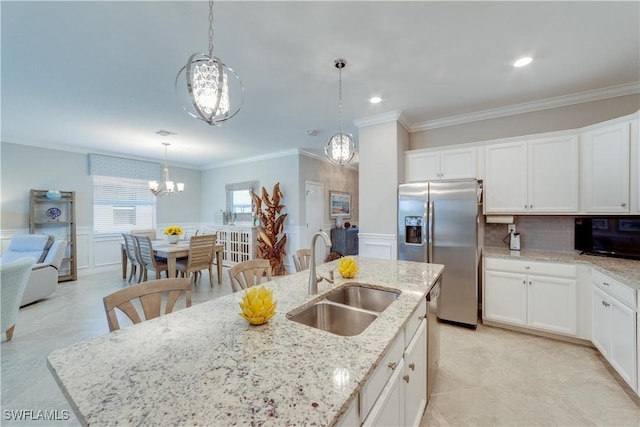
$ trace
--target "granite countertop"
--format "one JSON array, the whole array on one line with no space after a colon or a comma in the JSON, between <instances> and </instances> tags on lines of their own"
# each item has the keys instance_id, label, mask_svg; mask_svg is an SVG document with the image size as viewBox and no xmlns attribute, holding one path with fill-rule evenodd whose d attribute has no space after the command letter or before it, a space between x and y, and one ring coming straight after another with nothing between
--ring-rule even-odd
<instances>
[{"instance_id":1,"label":"granite countertop","mask_svg":"<svg viewBox=\"0 0 640 427\"><path fill-rule=\"evenodd\" d=\"M483 256L506 258L551 262L574 263L585 263L631 287L636 290L640 290L640 261L625 259L600 256L586 255L582 255L577 252L561 252L524 250L520 251L511 251L507 248L483 247Z\"/></svg>"},{"instance_id":2,"label":"granite countertop","mask_svg":"<svg viewBox=\"0 0 640 427\"><path fill-rule=\"evenodd\" d=\"M238 315L242 293L236 293L200 304L53 352L48 357L49 367L83 425L222 425L241 424L274 425L331 425L337 422L361 389L389 346L444 269L442 265L362 258L358 258L360 269L355 279L336 278L335 286L320 281L318 295L308 296L308 271L277 278L268 284L278 302L278 312L267 325L251 326ZM353 281L378 287L399 289L402 294L363 333L353 337L341 337L288 320L285 313L322 299L322 294ZM336 266L336 261L318 266L318 273L326 276Z\"/></svg>"}]
</instances>

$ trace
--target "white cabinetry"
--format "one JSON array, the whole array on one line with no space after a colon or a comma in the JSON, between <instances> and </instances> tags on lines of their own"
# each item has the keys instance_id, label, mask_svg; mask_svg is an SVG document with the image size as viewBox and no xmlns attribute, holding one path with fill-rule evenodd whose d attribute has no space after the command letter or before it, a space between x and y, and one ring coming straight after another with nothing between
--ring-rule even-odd
<instances>
[{"instance_id":1,"label":"white cabinetry","mask_svg":"<svg viewBox=\"0 0 640 427\"><path fill-rule=\"evenodd\" d=\"M411 182L444 179L476 178L476 147L442 150L424 150L407 152L405 157L406 165L406 182Z\"/></svg>"},{"instance_id":2,"label":"white cabinetry","mask_svg":"<svg viewBox=\"0 0 640 427\"><path fill-rule=\"evenodd\" d=\"M492 144L485 147L485 213L576 213L579 208L579 147L577 135L570 135L507 143Z\"/></svg>"},{"instance_id":3,"label":"white cabinetry","mask_svg":"<svg viewBox=\"0 0 640 427\"><path fill-rule=\"evenodd\" d=\"M426 313L427 307L425 298L421 303L407 323L403 332L399 334L390 349L365 385L360 395L360 409L364 419L363 426L418 426L424 413L427 401L427 327Z\"/></svg>"},{"instance_id":4,"label":"white cabinetry","mask_svg":"<svg viewBox=\"0 0 640 427\"><path fill-rule=\"evenodd\" d=\"M583 167L582 186L584 203L583 210L589 213L629 213L629 187L630 181L629 162L630 148L629 135L630 122L624 122L619 124L611 125L581 133L582 167Z\"/></svg>"},{"instance_id":5,"label":"white cabinetry","mask_svg":"<svg viewBox=\"0 0 640 427\"><path fill-rule=\"evenodd\" d=\"M483 319L487 320L573 336L577 336L577 298L577 269L574 265L493 258L484 258Z\"/></svg>"},{"instance_id":6,"label":"white cabinetry","mask_svg":"<svg viewBox=\"0 0 640 427\"><path fill-rule=\"evenodd\" d=\"M620 375L634 390L638 391L637 352L637 313L636 292L631 288L593 269L592 274L593 287L592 304L592 343L607 359Z\"/></svg>"}]
</instances>

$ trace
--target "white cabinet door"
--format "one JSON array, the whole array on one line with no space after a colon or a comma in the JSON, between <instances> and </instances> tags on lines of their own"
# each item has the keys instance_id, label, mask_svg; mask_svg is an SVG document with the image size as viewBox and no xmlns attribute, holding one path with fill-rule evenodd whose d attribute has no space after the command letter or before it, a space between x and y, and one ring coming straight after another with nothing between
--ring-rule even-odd
<instances>
[{"instance_id":1,"label":"white cabinet door","mask_svg":"<svg viewBox=\"0 0 640 427\"><path fill-rule=\"evenodd\" d=\"M526 212L528 207L527 186L527 146L526 141L491 145L485 146L485 213L503 213Z\"/></svg>"},{"instance_id":2,"label":"white cabinet door","mask_svg":"<svg viewBox=\"0 0 640 427\"><path fill-rule=\"evenodd\" d=\"M487 270L485 272L484 295L484 305L483 307L485 319L514 324L519 325L526 325L527 319L527 284L525 275L520 274Z\"/></svg>"},{"instance_id":3,"label":"white cabinet door","mask_svg":"<svg viewBox=\"0 0 640 427\"><path fill-rule=\"evenodd\" d=\"M610 306L608 308L611 312L611 343L609 360L611 364L631 387L637 391L636 356L636 314L634 310L619 302L614 298L610 298Z\"/></svg>"},{"instance_id":4,"label":"white cabinet door","mask_svg":"<svg viewBox=\"0 0 640 427\"><path fill-rule=\"evenodd\" d=\"M535 276L527 276L528 286L527 302L528 306L527 315L527 325L549 331L573 335L577 335L577 280Z\"/></svg>"},{"instance_id":5,"label":"white cabinet door","mask_svg":"<svg viewBox=\"0 0 640 427\"><path fill-rule=\"evenodd\" d=\"M440 157L440 179L451 179L472 178L476 178L476 148L465 148L461 149L441 150Z\"/></svg>"},{"instance_id":6,"label":"white cabinet door","mask_svg":"<svg viewBox=\"0 0 640 427\"><path fill-rule=\"evenodd\" d=\"M610 311L608 306L609 302L609 298L606 294L596 287L592 285L592 336L591 341L604 357L608 359L611 339L610 335L611 327L611 322Z\"/></svg>"},{"instance_id":7,"label":"white cabinet door","mask_svg":"<svg viewBox=\"0 0 640 427\"><path fill-rule=\"evenodd\" d=\"M624 213L629 212L629 184L630 180L629 169L629 123L628 122L586 132L581 135L581 149L583 153L583 174L582 183L584 202L584 210L588 212L611 213Z\"/></svg>"},{"instance_id":8,"label":"white cabinet door","mask_svg":"<svg viewBox=\"0 0 640 427\"><path fill-rule=\"evenodd\" d=\"M401 379L404 374L404 359L400 359L398 364L392 375L363 423L363 427L374 426L404 426L404 381Z\"/></svg>"},{"instance_id":9,"label":"white cabinet door","mask_svg":"<svg viewBox=\"0 0 640 427\"><path fill-rule=\"evenodd\" d=\"M532 212L547 212L554 213L579 212L579 143L577 135L555 138L549 138L529 141L528 146L528 210Z\"/></svg>"},{"instance_id":10,"label":"white cabinet door","mask_svg":"<svg viewBox=\"0 0 640 427\"><path fill-rule=\"evenodd\" d=\"M420 153L409 153L407 156L407 182L413 182L439 179L440 175L440 153L435 151L434 152Z\"/></svg>"},{"instance_id":11,"label":"white cabinet door","mask_svg":"<svg viewBox=\"0 0 640 427\"><path fill-rule=\"evenodd\" d=\"M405 383L405 413L404 418L406 426L417 426L419 425L427 403L427 368L426 351L427 329L426 320L422 320L418 329L406 349L404 354L405 364L405 372L402 379Z\"/></svg>"}]
</instances>

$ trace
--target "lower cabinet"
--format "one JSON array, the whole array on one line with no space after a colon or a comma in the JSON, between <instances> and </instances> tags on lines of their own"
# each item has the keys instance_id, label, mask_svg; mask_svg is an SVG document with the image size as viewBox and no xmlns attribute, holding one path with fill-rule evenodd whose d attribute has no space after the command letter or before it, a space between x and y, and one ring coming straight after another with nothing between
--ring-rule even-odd
<instances>
[{"instance_id":1,"label":"lower cabinet","mask_svg":"<svg viewBox=\"0 0 640 427\"><path fill-rule=\"evenodd\" d=\"M629 293L625 295L627 287L601 273L593 271L592 302L592 342L620 375L634 390L638 392L638 379L637 316L636 312L637 306L635 293L628 287ZM622 289L622 293L615 292Z\"/></svg>"},{"instance_id":2,"label":"lower cabinet","mask_svg":"<svg viewBox=\"0 0 640 427\"><path fill-rule=\"evenodd\" d=\"M505 323L573 336L577 336L577 302L578 298L577 287L577 269L574 265L491 258L485 258L483 319L498 322Z\"/></svg>"},{"instance_id":3,"label":"lower cabinet","mask_svg":"<svg viewBox=\"0 0 640 427\"><path fill-rule=\"evenodd\" d=\"M364 426L418 426L425 411L427 400L427 322L426 313L427 307L425 299L399 334L361 391L359 397L359 417L354 416L355 400L337 424L340 426L357 425L356 418Z\"/></svg>"}]
</instances>

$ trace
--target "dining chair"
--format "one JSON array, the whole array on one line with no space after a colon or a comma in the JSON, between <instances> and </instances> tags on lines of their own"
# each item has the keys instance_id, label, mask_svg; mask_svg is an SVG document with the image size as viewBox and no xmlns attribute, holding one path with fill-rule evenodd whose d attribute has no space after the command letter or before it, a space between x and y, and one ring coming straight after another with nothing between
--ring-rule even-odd
<instances>
[{"instance_id":1,"label":"dining chair","mask_svg":"<svg viewBox=\"0 0 640 427\"><path fill-rule=\"evenodd\" d=\"M141 283L145 267L141 260L139 252L139 248L136 240L132 234L122 233L125 241L125 251L128 259L131 264L131 272L128 280L129 284L135 275L138 283ZM139 275L138 273L139 268Z\"/></svg>"},{"instance_id":2,"label":"dining chair","mask_svg":"<svg viewBox=\"0 0 640 427\"><path fill-rule=\"evenodd\" d=\"M157 258L154 254L152 243L150 237L139 235L133 235L138 244L140 259L144 266L143 277L143 281L147 281L148 270L152 270L155 271L156 279L160 279L160 275L162 271L168 272L168 267L167 260L162 258Z\"/></svg>"},{"instance_id":3,"label":"dining chair","mask_svg":"<svg viewBox=\"0 0 640 427\"><path fill-rule=\"evenodd\" d=\"M185 259L178 259L176 263L176 268L185 278L187 274L192 274L194 285L198 281L201 270L208 269L211 287L213 287L213 260L217 234L204 234L199 236L192 236L190 240L188 257Z\"/></svg>"},{"instance_id":4,"label":"dining chair","mask_svg":"<svg viewBox=\"0 0 640 427\"><path fill-rule=\"evenodd\" d=\"M35 260L29 257L24 257L11 262L0 264L0 281L2 285L2 297L0 301L0 325L2 333L6 332L6 337L9 342L12 339L22 298L26 288Z\"/></svg>"},{"instance_id":5,"label":"dining chair","mask_svg":"<svg viewBox=\"0 0 640 427\"><path fill-rule=\"evenodd\" d=\"M130 231L132 235L137 235L146 236L150 238L152 240L156 240L157 238L157 234L155 229L135 229Z\"/></svg>"},{"instance_id":6,"label":"dining chair","mask_svg":"<svg viewBox=\"0 0 640 427\"><path fill-rule=\"evenodd\" d=\"M296 250L293 256L292 255L295 267L297 273L298 272L308 269L311 256L311 249L307 248Z\"/></svg>"},{"instance_id":7,"label":"dining chair","mask_svg":"<svg viewBox=\"0 0 640 427\"><path fill-rule=\"evenodd\" d=\"M143 283L133 285L130 287L119 290L103 298L104 306L110 331L114 331L120 329L116 311L116 308L126 315L134 324L140 323L144 320L149 320L158 317L162 314L162 303L163 297L167 292L168 296L165 306L164 314L168 314L172 312L177 300L184 291L186 307L191 307L191 285L188 279L171 278L167 279L154 280ZM141 306L144 319L141 318L140 314L133 303L138 301Z\"/></svg>"},{"instance_id":8,"label":"dining chair","mask_svg":"<svg viewBox=\"0 0 640 427\"><path fill-rule=\"evenodd\" d=\"M267 282L271 280L271 266L269 260L263 259L255 259L242 262L235 265L229 269L229 273L232 289L233 292L237 292L259 284L260 284L264 276Z\"/></svg>"}]
</instances>

